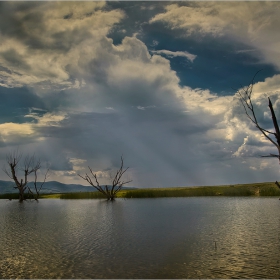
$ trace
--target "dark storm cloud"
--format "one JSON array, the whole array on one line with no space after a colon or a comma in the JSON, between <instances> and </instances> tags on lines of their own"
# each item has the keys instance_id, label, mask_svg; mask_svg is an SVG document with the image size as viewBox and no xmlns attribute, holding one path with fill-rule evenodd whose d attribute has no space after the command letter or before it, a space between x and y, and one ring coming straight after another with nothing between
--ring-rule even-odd
<instances>
[{"instance_id":1,"label":"dark storm cloud","mask_svg":"<svg viewBox=\"0 0 280 280\"><path fill-rule=\"evenodd\" d=\"M41 45L40 40L38 41L39 38L34 37L29 33L29 28L32 27L38 30L39 29L44 33L44 27L42 14L44 10L43 6L47 3L41 2L11 2L1 1L0 6L0 30L3 35L15 37L28 43L31 44L31 47ZM37 8L41 9L43 11L40 13ZM36 10L36 12L32 11Z\"/></svg>"},{"instance_id":2,"label":"dark storm cloud","mask_svg":"<svg viewBox=\"0 0 280 280\"><path fill-rule=\"evenodd\" d=\"M156 110L156 108L152 108L145 110L140 110L133 107L133 110L111 113L79 113L68 115L67 119L63 120L60 127L40 127L35 130L39 135L46 136L50 139L61 139L55 145L56 147L61 146L62 150L68 151L68 156L75 158L86 158L88 163L95 171L118 168L121 154L125 159L125 164L133 170L137 170L134 176L135 180L134 185L145 184L160 184L165 186L178 185L185 180L195 181L195 176L192 174L194 169L194 161L198 167L202 158L205 160L205 154L206 148L203 150L196 142L194 135L202 134L212 127L197 119L188 116L176 110ZM220 154L217 152L209 157L215 156L215 160L225 158L225 153ZM104 157L108 159L111 164L104 166L98 162ZM153 178L149 175L143 175L153 173ZM218 143L215 150L219 150ZM168 170L168 172L161 172L164 170ZM146 116L147 111L151 112Z\"/></svg>"},{"instance_id":3,"label":"dark storm cloud","mask_svg":"<svg viewBox=\"0 0 280 280\"><path fill-rule=\"evenodd\" d=\"M54 32L51 35L51 40L47 40L49 35L49 28L45 20L45 11L51 8L60 8L56 2L6 2L2 1L0 8L0 32L5 36L18 39L32 49L64 51L69 51L72 46L91 36L89 30L76 28L72 29L65 29L64 31ZM68 14L61 15L61 19L68 20L72 18ZM93 13L88 13L83 16L93 16ZM47 36L42 36L44 34Z\"/></svg>"},{"instance_id":4,"label":"dark storm cloud","mask_svg":"<svg viewBox=\"0 0 280 280\"><path fill-rule=\"evenodd\" d=\"M65 157L61 151L59 151L57 152L60 153L55 156L53 153L51 160L51 162L49 157L47 158L41 157L42 161L46 161L49 162L49 167L54 171L69 171L73 170L73 165L69 160L69 158Z\"/></svg>"},{"instance_id":5,"label":"dark storm cloud","mask_svg":"<svg viewBox=\"0 0 280 280\"><path fill-rule=\"evenodd\" d=\"M26 63L23 55L19 54L16 50L12 49L10 49L6 51L1 53L2 58L4 59L10 64L14 66L19 65L21 65L21 67L27 70L31 69L30 68L30 66Z\"/></svg>"}]
</instances>

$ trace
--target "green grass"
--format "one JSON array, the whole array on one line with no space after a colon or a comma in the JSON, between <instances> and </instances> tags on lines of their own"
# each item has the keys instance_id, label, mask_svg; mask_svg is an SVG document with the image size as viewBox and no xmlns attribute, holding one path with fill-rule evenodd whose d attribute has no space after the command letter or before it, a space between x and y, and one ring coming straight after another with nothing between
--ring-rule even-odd
<instances>
[{"instance_id":1,"label":"green grass","mask_svg":"<svg viewBox=\"0 0 280 280\"><path fill-rule=\"evenodd\" d=\"M272 187L261 188L260 191L260 196L279 196L280 194L280 189L278 188L276 188L272 186Z\"/></svg>"},{"instance_id":2,"label":"green grass","mask_svg":"<svg viewBox=\"0 0 280 280\"><path fill-rule=\"evenodd\" d=\"M52 198L52 199L56 198L60 198L62 194L58 193L54 193L56 194L41 194L39 198L41 199L45 199L46 198L47 199Z\"/></svg>"},{"instance_id":3,"label":"green grass","mask_svg":"<svg viewBox=\"0 0 280 280\"><path fill-rule=\"evenodd\" d=\"M215 186L209 186L205 187L181 188L171 188L163 189L165 188L153 189L143 189L126 191L121 197L128 198L145 198L168 197L182 197L205 196L250 196L255 194L250 189L242 188L229 187Z\"/></svg>"},{"instance_id":4,"label":"green grass","mask_svg":"<svg viewBox=\"0 0 280 280\"><path fill-rule=\"evenodd\" d=\"M204 196L280 196L280 189L273 183L267 183L243 184L236 185L214 186L193 187L169 188L140 189L123 191L119 195L119 197L130 198L145 198L168 197L181 197Z\"/></svg>"},{"instance_id":5,"label":"green grass","mask_svg":"<svg viewBox=\"0 0 280 280\"><path fill-rule=\"evenodd\" d=\"M267 182L263 183L243 184L234 185L212 186L190 187L159 188L150 188L130 190L122 190L117 194L117 198L146 198L169 197L178 197L213 196L280 196L280 189L272 182ZM75 193L53 194L44 194L40 195L40 198L80 199L104 199L105 197L102 193L95 191L97 192L79 192ZM18 199L18 194L4 194L0 195L0 199Z\"/></svg>"}]
</instances>

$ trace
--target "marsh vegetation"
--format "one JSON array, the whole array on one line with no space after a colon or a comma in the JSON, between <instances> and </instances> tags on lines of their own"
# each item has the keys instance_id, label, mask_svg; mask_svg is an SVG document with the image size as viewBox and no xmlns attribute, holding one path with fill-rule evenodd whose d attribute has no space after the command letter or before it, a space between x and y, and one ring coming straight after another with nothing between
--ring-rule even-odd
<instances>
[{"instance_id":1,"label":"marsh vegetation","mask_svg":"<svg viewBox=\"0 0 280 280\"><path fill-rule=\"evenodd\" d=\"M280 196L280 189L276 186L274 182L267 182L263 183L242 184L232 185L211 186L189 187L184 187L162 188L148 188L138 189L122 190L117 193L116 198L146 198L169 197L184 197L217 196ZM40 194L40 198L49 198L72 199L102 199L106 198L103 193L96 191L92 192L84 192L49 194ZM0 199L18 199L18 194L0 194ZM28 194L26 194L26 199L29 199Z\"/></svg>"},{"instance_id":2,"label":"marsh vegetation","mask_svg":"<svg viewBox=\"0 0 280 280\"><path fill-rule=\"evenodd\" d=\"M117 198L146 198L169 197L179 197L212 196L280 196L280 189L272 182L268 182L266 183L244 184L234 185L214 186L192 187L185 187L163 188L151 188L127 190L123 190L118 193ZM99 193L70 193L68 194L62 194L59 198L68 199L77 199L82 198L86 199L93 198L103 198Z\"/></svg>"}]
</instances>

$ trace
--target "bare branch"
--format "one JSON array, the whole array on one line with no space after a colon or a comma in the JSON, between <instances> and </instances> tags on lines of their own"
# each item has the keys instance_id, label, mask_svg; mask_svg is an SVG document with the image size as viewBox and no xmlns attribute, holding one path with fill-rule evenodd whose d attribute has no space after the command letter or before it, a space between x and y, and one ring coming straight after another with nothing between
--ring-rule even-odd
<instances>
[{"instance_id":1,"label":"bare branch","mask_svg":"<svg viewBox=\"0 0 280 280\"><path fill-rule=\"evenodd\" d=\"M273 154L272 154L265 156L260 156L263 157L275 157L279 158L279 155Z\"/></svg>"},{"instance_id":2,"label":"bare branch","mask_svg":"<svg viewBox=\"0 0 280 280\"><path fill-rule=\"evenodd\" d=\"M33 197L37 202L40 195L40 192L42 188L45 183L48 176L49 170L49 168L48 168L44 176L44 179L39 188L37 186L37 176L38 178L37 173L38 169L35 169L34 174L34 187L36 194L36 195L32 192L30 188L28 187L29 190L33 196Z\"/></svg>"},{"instance_id":3,"label":"bare branch","mask_svg":"<svg viewBox=\"0 0 280 280\"><path fill-rule=\"evenodd\" d=\"M48 168L45 174L44 179L40 187L39 192L41 190L46 181L46 180L49 176L49 168Z\"/></svg>"},{"instance_id":4,"label":"bare branch","mask_svg":"<svg viewBox=\"0 0 280 280\"><path fill-rule=\"evenodd\" d=\"M240 97L240 100L247 116L255 125L259 130L265 137L268 140L277 148L278 154L272 154L265 156L261 156L264 157L271 157L278 158L280 164L280 131L277 119L276 118L272 103L269 97L268 98L268 106L270 110L272 118L273 125L276 132L272 132L263 128L259 125L259 123L255 114L255 110L252 101L252 95L254 84L254 80L256 76L261 70L254 75L254 76L250 84L246 87L241 90L237 91ZM271 138L270 135L273 135L276 139L276 141Z\"/></svg>"},{"instance_id":5,"label":"bare branch","mask_svg":"<svg viewBox=\"0 0 280 280\"><path fill-rule=\"evenodd\" d=\"M89 175L87 174L83 176L79 174L77 175L86 181L92 186L107 197L108 200L114 200L117 193L118 192L122 189L123 185L128 183L132 181L131 180L127 181L121 181L121 179L123 175L128 169L129 168L123 169L124 160L123 162L123 158L121 155L121 165L119 169L117 171L114 177L112 182L111 189L107 187L109 186L105 184L105 188L101 187L98 181L97 176L92 170L89 166L90 174L91 172L91 177ZM95 183L93 182L91 178L94 178L95 179Z\"/></svg>"},{"instance_id":6,"label":"bare branch","mask_svg":"<svg viewBox=\"0 0 280 280\"><path fill-rule=\"evenodd\" d=\"M107 196L106 192L103 189L99 184L96 174L95 175L90 167L88 167L91 173L95 180L96 184L92 182L92 180L88 174L87 174L84 176L83 176L79 174L77 175L80 177L85 180L92 186L100 192Z\"/></svg>"},{"instance_id":7,"label":"bare branch","mask_svg":"<svg viewBox=\"0 0 280 280\"><path fill-rule=\"evenodd\" d=\"M36 185L37 179L37 171L40 169L41 165L40 160L36 160L34 155L30 157L31 156L26 156L24 160L23 166L22 168L24 179L18 179L18 172L19 168L18 168L20 161L23 155L19 153L17 149L6 156L6 161L9 167L7 170L6 166L3 170L15 183L15 188L17 188L19 192L19 201L21 202L25 199L24 195L26 190L28 189L28 194L33 194L33 193L27 184L28 182L28 176L33 173L34 173L35 179L35 186L36 192L38 195L38 190Z\"/></svg>"}]
</instances>

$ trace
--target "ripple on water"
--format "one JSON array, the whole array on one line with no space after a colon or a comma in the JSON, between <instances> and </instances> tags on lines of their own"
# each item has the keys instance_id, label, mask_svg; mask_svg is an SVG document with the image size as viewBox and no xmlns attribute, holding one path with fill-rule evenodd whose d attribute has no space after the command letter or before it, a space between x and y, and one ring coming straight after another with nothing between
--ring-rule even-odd
<instances>
[{"instance_id":1,"label":"ripple on water","mask_svg":"<svg viewBox=\"0 0 280 280\"><path fill-rule=\"evenodd\" d=\"M26 203L20 204L15 201L0 201L0 278L197 278L279 278L280 218L274 213L279 213L280 207L279 200L274 198L220 198L184 198L119 200L113 203L97 200L42 200L38 203Z\"/></svg>"}]
</instances>

